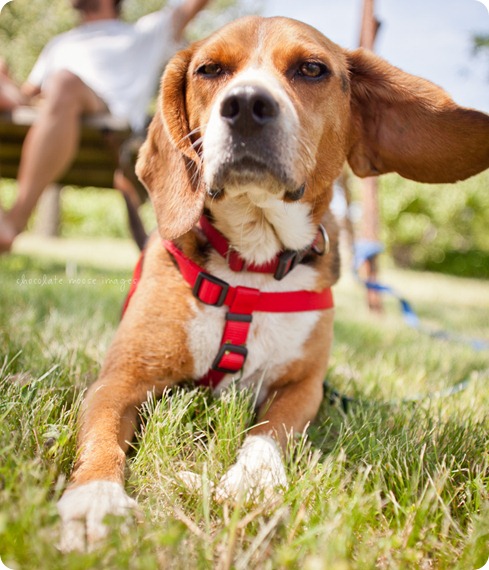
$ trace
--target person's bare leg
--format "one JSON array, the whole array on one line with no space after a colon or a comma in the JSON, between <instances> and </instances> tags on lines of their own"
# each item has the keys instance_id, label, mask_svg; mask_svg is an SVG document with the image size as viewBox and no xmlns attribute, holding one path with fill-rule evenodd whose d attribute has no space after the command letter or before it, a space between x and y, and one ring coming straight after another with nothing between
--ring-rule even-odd
<instances>
[{"instance_id":1,"label":"person's bare leg","mask_svg":"<svg viewBox=\"0 0 489 570\"><path fill-rule=\"evenodd\" d=\"M36 123L29 131L23 145L18 178L18 196L13 208L0 219L0 252L9 250L16 235L23 230L44 188L58 178L69 166L77 153L80 131L80 119L82 115L100 112L107 110L105 103L75 75L64 70L52 78L45 94L45 100Z\"/></svg>"},{"instance_id":2,"label":"person's bare leg","mask_svg":"<svg viewBox=\"0 0 489 570\"><path fill-rule=\"evenodd\" d=\"M23 98L18 87L11 79L6 76L2 74L0 69L0 111L9 111L13 109L19 105L23 103Z\"/></svg>"},{"instance_id":3,"label":"person's bare leg","mask_svg":"<svg viewBox=\"0 0 489 570\"><path fill-rule=\"evenodd\" d=\"M4 60L0 58L0 111L9 111L13 109L17 106L25 103L25 97L22 95L20 87L11 79L8 66Z\"/></svg>"},{"instance_id":4,"label":"person's bare leg","mask_svg":"<svg viewBox=\"0 0 489 570\"><path fill-rule=\"evenodd\" d=\"M4 61L0 57L0 111L11 111L22 102L22 96L20 92L20 88L12 81L9 75L8 67ZM3 211L0 206L0 253L9 248L14 235L9 223L5 220L5 216Z\"/></svg>"}]
</instances>

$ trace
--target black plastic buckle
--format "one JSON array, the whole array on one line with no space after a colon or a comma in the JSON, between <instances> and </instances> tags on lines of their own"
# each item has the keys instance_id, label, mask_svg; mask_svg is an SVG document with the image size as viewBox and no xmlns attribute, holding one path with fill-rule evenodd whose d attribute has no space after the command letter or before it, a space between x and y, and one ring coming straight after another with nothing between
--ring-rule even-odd
<instances>
[{"instance_id":1,"label":"black plastic buckle","mask_svg":"<svg viewBox=\"0 0 489 570\"><path fill-rule=\"evenodd\" d=\"M226 320L229 321L244 322L251 323L252 321L252 315L250 314L246 314L234 313L228 312L226 315Z\"/></svg>"},{"instance_id":2,"label":"black plastic buckle","mask_svg":"<svg viewBox=\"0 0 489 570\"><path fill-rule=\"evenodd\" d=\"M223 305L230 287L228 283L216 277L204 272L200 272L198 275L192 290L193 295L199 300L205 304L219 307ZM221 287L222 289L216 302L213 303L207 302L201 298L199 294L202 283L204 280Z\"/></svg>"},{"instance_id":3,"label":"black plastic buckle","mask_svg":"<svg viewBox=\"0 0 489 570\"><path fill-rule=\"evenodd\" d=\"M236 345L229 343L224 343L220 348L218 353L212 365L212 369L224 373L235 373L239 371L243 367L247 357L248 351L246 347L242 345ZM228 352L241 355L244 357L243 361L243 365L238 369L228 369L224 367L219 366L222 359Z\"/></svg>"},{"instance_id":4,"label":"black plastic buckle","mask_svg":"<svg viewBox=\"0 0 489 570\"><path fill-rule=\"evenodd\" d=\"M281 280L299 263L300 259L298 251L286 250L279 255L279 261L273 277L277 280Z\"/></svg>"}]
</instances>

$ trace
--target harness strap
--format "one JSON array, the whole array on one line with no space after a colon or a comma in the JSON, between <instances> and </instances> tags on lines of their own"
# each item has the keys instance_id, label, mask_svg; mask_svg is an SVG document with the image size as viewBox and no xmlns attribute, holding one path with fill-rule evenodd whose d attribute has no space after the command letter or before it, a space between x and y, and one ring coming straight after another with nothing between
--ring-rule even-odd
<instances>
[{"instance_id":1,"label":"harness strap","mask_svg":"<svg viewBox=\"0 0 489 570\"><path fill-rule=\"evenodd\" d=\"M206 304L218 307L224 305L231 307L237 295L236 303L244 303L244 298L238 292L251 289L242 286L232 287L226 282L208 273L184 254L172 241L164 240L163 245L175 259L184 278L191 286L195 297ZM269 293L254 289L259 294L253 310L267 312L297 312L328 309L334 306L331 288L327 288L319 292L302 290L289 292L277 292Z\"/></svg>"},{"instance_id":2,"label":"harness strap","mask_svg":"<svg viewBox=\"0 0 489 570\"><path fill-rule=\"evenodd\" d=\"M136 291L138 285L142 274L143 265L144 261L145 251L143 248L134 270L129 291L124 302L121 313L121 318L123 317L128 307L130 301L132 297Z\"/></svg>"},{"instance_id":3,"label":"harness strap","mask_svg":"<svg viewBox=\"0 0 489 570\"><path fill-rule=\"evenodd\" d=\"M219 350L210 370L198 381L199 385L216 387L226 374L239 372L243 367L248 353L246 345L254 311L275 312L298 312L333 308L333 299L331 289L327 288L319 292L307 291L280 292L268 293L257 289L239 286L233 287L224 281L207 273L203 269L184 254L173 242L166 240L162 244L174 258L182 275L192 288L194 296L203 303L218 307L224 305L229 307Z\"/></svg>"},{"instance_id":4,"label":"harness strap","mask_svg":"<svg viewBox=\"0 0 489 570\"><path fill-rule=\"evenodd\" d=\"M260 294L259 290L248 288L239 288L226 316L225 324L219 350L209 371L199 380L199 384L205 386L213 387L217 386L227 373L235 373L242 369L245 363L248 352L246 347L246 343L252 321L252 313Z\"/></svg>"}]
</instances>

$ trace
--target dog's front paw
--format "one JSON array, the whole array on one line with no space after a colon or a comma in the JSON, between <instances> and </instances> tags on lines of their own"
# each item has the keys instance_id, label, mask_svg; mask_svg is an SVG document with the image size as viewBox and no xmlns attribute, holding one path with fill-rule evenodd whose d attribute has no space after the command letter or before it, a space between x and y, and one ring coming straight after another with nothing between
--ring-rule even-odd
<instances>
[{"instance_id":1,"label":"dog's front paw","mask_svg":"<svg viewBox=\"0 0 489 570\"><path fill-rule=\"evenodd\" d=\"M221 479L215 490L215 499L221 502L226 500L252 502L262 501L267 503L276 500L283 489L287 487L287 481L281 453L277 443L269 436L248 436L240 450L237 461L225 474Z\"/></svg>"},{"instance_id":2,"label":"dog's front paw","mask_svg":"<svg viewBox=\"0 0 489 570\"><path fill-rule=\"evenodd\" d=\"M76 550L81 551L92 547L106 536L109 528L104 524L104 518L108 515L123 517L126 524L132 514L138 515L139 511L137 503L127 495L120 484L108 481L94 481L66 490L57 504L58 511L62 521L61 536L59 547L61 551L68 552Z\"/></svg>"}]
</instances>

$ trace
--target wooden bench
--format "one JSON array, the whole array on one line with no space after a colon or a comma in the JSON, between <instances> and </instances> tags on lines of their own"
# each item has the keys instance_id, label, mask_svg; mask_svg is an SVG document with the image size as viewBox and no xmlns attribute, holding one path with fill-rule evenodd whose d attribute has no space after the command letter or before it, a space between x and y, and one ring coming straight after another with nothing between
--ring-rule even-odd
<instances>
[{"instance_id":1,"label":"wooden bench","mask_svg":"<svg viewBox=\"0 0 489 570\"><path fill-rule=\"evenodd\" d=\"M134 164L138 148L141 141L134 138L132 132L126 123L108 114L85 117L82 122L81 139L78 154L68 171L53 185L44 191L39 204L36 229L45 234L56 235L59 225L59 196L63 185L88 186L102 188L115 188L121 191L126 203L131 232L138 246L142 248L147 237L138 212L138 204L144 201L147 197L143 187L137 180L134 173ZM38 111L31 107L20 107L10 112L0 113L0 178L17 178L22 147L26 134L36 119ZM114 172L119 169L123 173L133 190L127 193L127 183L122 187L118 187L114 181Z\"/></svg>"}]
</instances>

